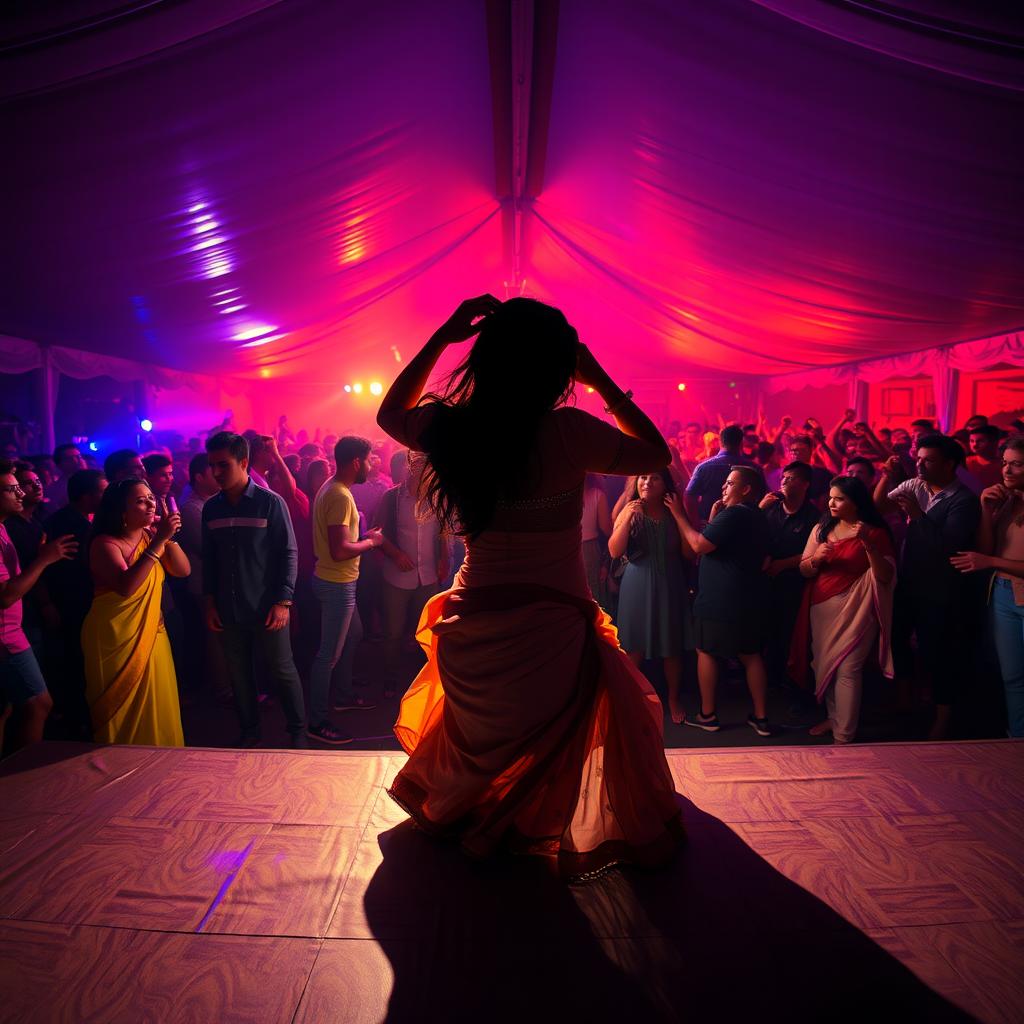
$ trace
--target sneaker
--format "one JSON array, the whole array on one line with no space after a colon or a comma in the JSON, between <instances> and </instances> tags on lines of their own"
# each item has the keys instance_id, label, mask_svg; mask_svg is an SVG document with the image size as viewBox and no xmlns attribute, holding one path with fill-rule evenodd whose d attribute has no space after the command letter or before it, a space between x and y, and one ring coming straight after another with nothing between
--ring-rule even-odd
<instances>
[{"instance_id":1,"label":"sneaker","mask_svg":"<svg viewBox=\"0 0 1024 1024\"><path fill-rule=\"evenodd\" d=\"M367 710L372 710L376 708L376 703L369 699L363 697L347 696L339 699L333 706L334 711Z\"/></svg>"},{"instance_id":2,"label":"sneaker","mask_svg":"<svg viewBox=\"0 0 1024 1024\"><path fill-rule=\"evenodd\" d=\"M747 724L760 736L765 737L769 737L773 734L772 729L767 718L757 718L751 713L747 719Z\"/></svg>"},{"instance_id":3,"label":"sneaker","mask_svg":"<svg viewBox=\"0 0 1024 1024\"><path fill-rule=\"evenodd\" d=\"M306 734L310 737L320 742L332 745L344 745L353 741L351 736L336 729L327 722L324 722L317 726L311 726L306 730Z\"/></svg>"},{"instance_id":4,"label":"sneaker","mask_svg":"<svg viewBox=\"0 0 1024 1024\"><path fill-rule=\"evenodd\" d=\"M702 713L698 712L695 716L686 718L683 724L704 730L710 732L716 732L720 730L721 726L716 713L706 716Z\"/></svg>"}]
</instances>

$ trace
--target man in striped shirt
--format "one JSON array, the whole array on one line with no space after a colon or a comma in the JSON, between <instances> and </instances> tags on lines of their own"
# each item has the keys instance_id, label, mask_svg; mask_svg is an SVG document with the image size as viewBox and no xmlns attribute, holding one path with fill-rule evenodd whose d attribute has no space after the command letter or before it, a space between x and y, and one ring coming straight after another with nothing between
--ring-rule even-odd
<instances>
[{"instance_id":1,"label":"man in striped shirt","mask_svg":"<svg viewBox=\"0 0 1024 1024\"><path fill-rule=\"evenodd\" d=\"M292 655L289 627L297 570L297 547L287 507L281 496L252 482L248 472L248 444L242 436L224 431L209 438L206 444L210 468L220 491L204 504L202 515L203 588L207 626L221 636L241 728L240 747L256 747L261 736L253 658L259 656L271 680L277 681L292 747L306 747L305 714L301 683Z\"/></svg>"}]
</instances>

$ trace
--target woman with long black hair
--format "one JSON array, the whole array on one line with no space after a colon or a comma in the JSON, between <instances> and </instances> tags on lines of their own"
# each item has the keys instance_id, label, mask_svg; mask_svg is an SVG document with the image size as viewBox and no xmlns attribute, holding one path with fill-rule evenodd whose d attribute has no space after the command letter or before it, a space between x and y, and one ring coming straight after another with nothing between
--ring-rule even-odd
<instances>
[{"instance_id":1,"label":"woman with long black hair","mask_svg":"<svg viewBox=\"0 0 1024 1024\"><path fill-rule=\"evenodd\" d=\"M835 744L853 741L859 721L863 666L874 648L884 676L893 678L890 644L895 570L895 557L889 529L863 483L855 477L839 476L831 481L827 507L820 524L808 539L800 565L801 574L813 581L806 589L792 646L791 669L798 683L806 678L808 663L808 634L818 701L825 701L828 717L810 729L813 736L832 732Z\"/></svg>"},{"instance_id":2,"label":"woman with long black hair","mask_svg":"<svg viewBox=\"0 0 1024 1024\"><path fill-rule=\"evenodd\" d=\"M466 851L479 857L501 849L551 856L564 877L579 878L621 862L655 866L669 859L684 834L663 747L661 704L651 686L618 646L610 620L591 598L581 551L581 513L587 472L634 474L658 471L671 457L655 426L601 368L559 310L525 298L502 303L488 295L464 302L399 376L383 401L377 423L399 443L427 454L422 495L444 527L465 537L468 555L450 590L428 601L417 634L429 660L403 699L395 734L411 757L388 791L426 831L458 839ZM476 342L441 392L420 397L437 360L448 345L475 337ZM618 429L566 404L577 381L595 389L617 420Z\"/></svg>"},{"instance_id":3,"label":"woman with long black hair","mask_svg":"<svg viewBox=\"0 0 1024 1024\"><path fill-rule=\"evenodd\" d=\"M184 746L174 661L160 609L165 576L186 577L191 569L186 555L173 539L182 524L177 508L165 506L144 481L129 479L109 484L92 524L88 563L95 585L95 596L81 633L89 705L96 742L172 746Z\"/></svg>"}]
</instances>

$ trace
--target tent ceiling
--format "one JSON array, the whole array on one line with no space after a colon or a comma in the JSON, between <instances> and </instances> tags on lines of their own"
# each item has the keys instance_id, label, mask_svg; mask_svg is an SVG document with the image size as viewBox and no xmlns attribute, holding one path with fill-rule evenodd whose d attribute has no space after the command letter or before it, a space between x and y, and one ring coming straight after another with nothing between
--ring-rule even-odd
<instances>
[{"instance_id":1,"label":"tent ceiling","mask_svg":"<svg viewBox=\"0 0 1024 1024\"><path fill-rule=\"evenodd\" d=\"M442 4L227 0L124 4L80 1L30 5L4 22L0 98L8 156L3 170L8 269L0 284L0 332L193 370L328 380L369 372L385 377L463 294L522 291L561 305L596 349L629 373L772 373L915 350L1017 328L1024 324L1024 51L1021 18L944 2L876 6L808 0L610 3L449 0Z\"/></svg>"}]
</instances>

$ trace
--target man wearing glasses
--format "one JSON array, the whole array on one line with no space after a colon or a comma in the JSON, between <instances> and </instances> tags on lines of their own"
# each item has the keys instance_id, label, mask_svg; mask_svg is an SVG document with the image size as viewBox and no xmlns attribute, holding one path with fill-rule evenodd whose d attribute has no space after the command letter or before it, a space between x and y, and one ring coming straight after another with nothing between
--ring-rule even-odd
<instances>
[{"instance_id":1,"label":"man wearing glasses","mask_svg":"<svg viewBox=\"0 0 1024 1024\"><path fill-rule=\"evenodd\" d=\"M22 572L15 548L3 524L22 512L24 493L14 473L15 466L8 460L0 460L0 744L3 721L14 711L12 751L42 740L45 721L52 707L52 701L37 661L22 627L23 597L36 583L45 568L64 558L73 558L78 546L71 534L41 544L34 562Z\"/></svg>"}]
</instances>

